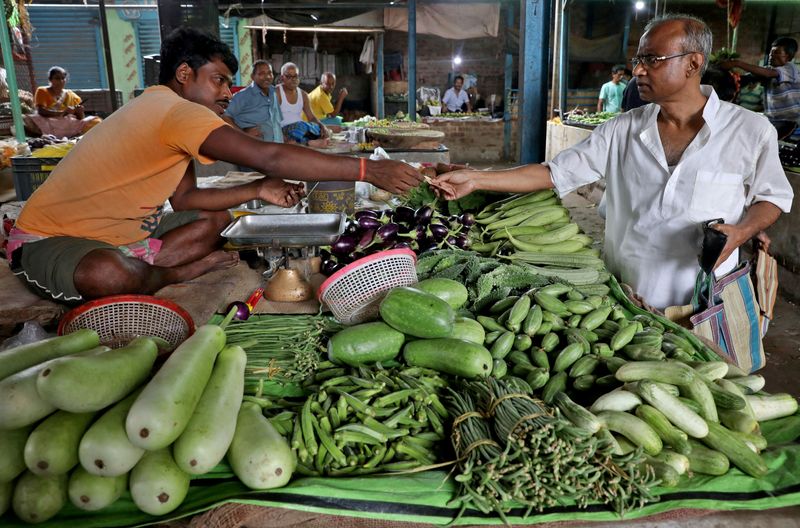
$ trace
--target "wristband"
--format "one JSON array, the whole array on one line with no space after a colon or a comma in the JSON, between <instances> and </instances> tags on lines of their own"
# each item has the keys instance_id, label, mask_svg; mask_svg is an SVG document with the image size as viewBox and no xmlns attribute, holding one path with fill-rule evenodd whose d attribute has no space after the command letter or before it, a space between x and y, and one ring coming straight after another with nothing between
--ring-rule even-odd
<instances>
[{"instance_id":1,"label":"wristband","mask_svg":"<svg viewBox=\"0 0 800 528\"><path fill-rule=\"evenodd\" d=\"M366 171L366 158L361 158L359 159L360 165L360 169L359 174L358 181L365 181Z\"/></svg>"}]
</instances>

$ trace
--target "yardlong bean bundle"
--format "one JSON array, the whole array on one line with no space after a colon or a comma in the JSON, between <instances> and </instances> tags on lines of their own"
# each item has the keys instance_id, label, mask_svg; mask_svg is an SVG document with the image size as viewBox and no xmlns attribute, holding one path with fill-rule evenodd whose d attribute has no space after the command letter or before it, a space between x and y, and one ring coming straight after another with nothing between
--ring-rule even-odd
<instances>
[{"instance_id":1,"label":"yardlong bean bundle","mask_svg":"<svg viewBox=\"0 0 800 528\"><path fill-rule=\"evenodd\" d=\"M485 512L495 511L505 520L504 516L512 507L521 505L538 512L573 499L579 507L586 507L592 500L609 504L619 513L653 499L649 490L655 483L652 471L647 472L642 451L635 451L624 457L611 457L611 444L600 438L589 435L561 416L559 411L499 380L489 379L485 381L466 382L458 392L452 390L447 402L454 419L452 442L459 464L456 480L460 485L457 501L463 506L459 515L469 506Z\"/></svg>"},{"instance_id":2,"label":"yardlong bean bundle","mask_svg":"<svg viewBox=\"0 0 800 528\"><path fill-rule=\"evenodd\" d=\"M248 358L245 373L245 393L259 395L265 381L291 382L300 383L314 374L321 360L321 355L325 347L325 335L333 333L339 329L339 325L329 317L305 315L262 315L252 317L246 321L232 321L226 329L227 344L247 344L246 350Z\"/></svg>"}]
</instances>

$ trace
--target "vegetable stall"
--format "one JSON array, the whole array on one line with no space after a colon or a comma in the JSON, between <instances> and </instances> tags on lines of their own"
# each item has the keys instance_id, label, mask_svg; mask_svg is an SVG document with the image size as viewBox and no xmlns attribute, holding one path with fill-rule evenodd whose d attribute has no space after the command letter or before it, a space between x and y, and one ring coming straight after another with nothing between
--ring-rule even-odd
<instances>
[{"instance_id":1,"label":"vegetable stall","mask_svg":"<svg viewBox=\"0 0 800 528\"><path fill-rule=\"evenodd\" d=\"M255 315L238 320L236 308L207 322L169 353L160 338L141 336L115 350L103 345L96 331L85 329L0 353L0 510L4 526L43 525L57 527L132 526L167 522L231 502L374 519L449 524L531 524L556 521L633 519L680 509L762 510L800 504L800 416L794 396L770 393L764 379L727 363L693 333L634 304L604 267L598 251L551 190L519 196L478 195L446 204L434 201L423 187L396 208L358 214L347 220L344 233L326 250L323 267L333 280L345 281L354 268L388 253L415 259L415 279L385 288L355 324L344 325L329 315Z\"/></svg>"}]
</instances>

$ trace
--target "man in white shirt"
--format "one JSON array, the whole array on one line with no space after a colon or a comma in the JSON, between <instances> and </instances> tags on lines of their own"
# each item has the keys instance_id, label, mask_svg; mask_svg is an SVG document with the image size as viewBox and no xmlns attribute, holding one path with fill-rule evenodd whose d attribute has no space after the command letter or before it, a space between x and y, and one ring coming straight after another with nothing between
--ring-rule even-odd
<instances>
[{"instance_id":1,"label":"man in white shirt","mask_svg":"<svg viewBox=\"0 0 800 528\"><path fill-rule=\"evenodd\" d=\"M442 101L448 112L462 112L465 104L466 106L467 112L471 112L471 106L467 92L463 88L464 80L462 76L456 76L454 80L454 85L445 92Z\"/></svg>"},{"instance_id":2,"label":"man in white shirt","mask_svg":"<svg viewBox=\"0 0 800 528\"><path fill-rule=\"evenodd\" d=\"M765 118L719 99L711 87L699 85L711 47L711 33L705 23L692 17L670 15L649 22L632 63L641 97L652 104L631 110L597 128L594 133L580 144L559 154L549 164L535 164L502 171L458 171L442 175L435 185L450 200L479 189L513 192L525 192L555 187L561 195L606 176L607 210L604 257L609 269L632 287L647 303L658 308L688 303L699 267L697 256L701 235L699 224L720 217L726 222L715 227L729 236L715 268L719 276L733 269L738 261L738 247L774 223L782 211L789 212L793 194L779 161L776 132Z\"/></svg>"}]
</instances>

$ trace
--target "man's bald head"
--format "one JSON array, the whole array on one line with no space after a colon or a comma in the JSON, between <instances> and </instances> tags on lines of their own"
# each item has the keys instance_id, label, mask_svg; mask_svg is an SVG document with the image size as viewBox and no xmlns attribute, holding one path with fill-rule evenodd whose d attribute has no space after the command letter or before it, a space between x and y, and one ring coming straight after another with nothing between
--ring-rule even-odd
<instances>
[{"instance_id":1,"label":"man's bald head","mask_svg":"<svg viewBox=\"0 0 800 528\"><path fill-rule=\"evenodd\" d=\"M712 34L705 22L694 16L682 14L669 14L650 20L645 27L644 35L656 32L673 33L681 32L682 52L694 52L703 54L703 63L700 74L705 73L708 65L708 57L712 49Z\"/></svg>"}]
</instances>

